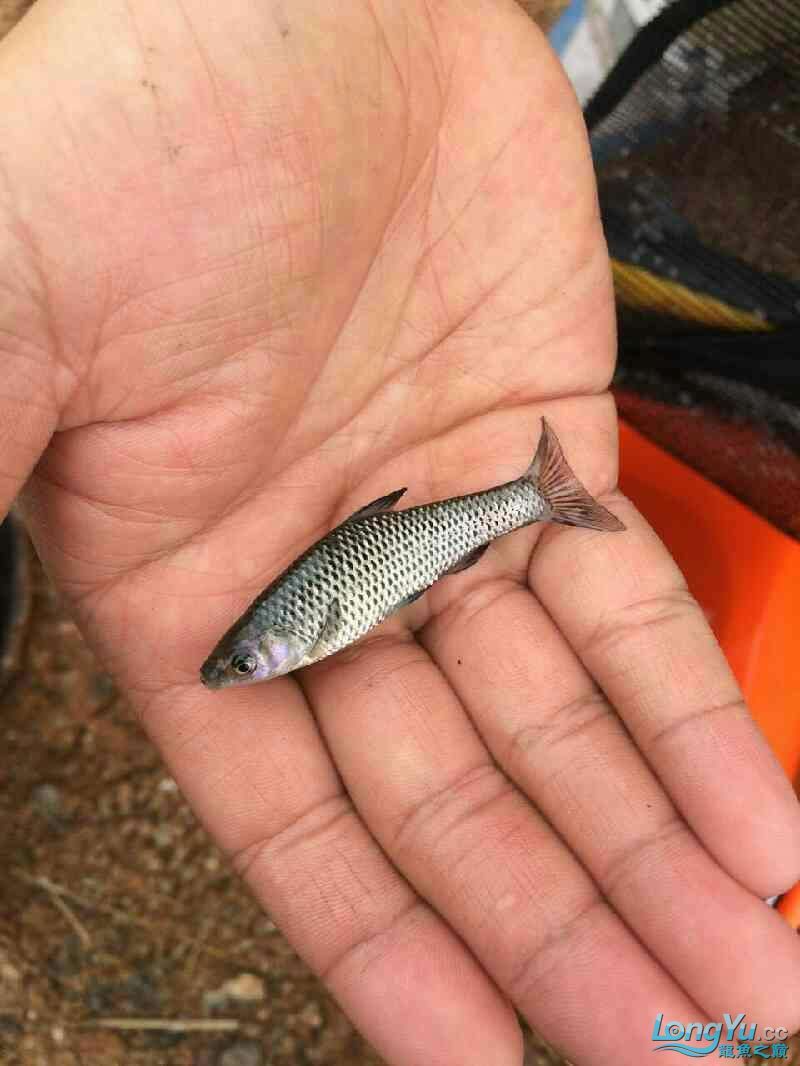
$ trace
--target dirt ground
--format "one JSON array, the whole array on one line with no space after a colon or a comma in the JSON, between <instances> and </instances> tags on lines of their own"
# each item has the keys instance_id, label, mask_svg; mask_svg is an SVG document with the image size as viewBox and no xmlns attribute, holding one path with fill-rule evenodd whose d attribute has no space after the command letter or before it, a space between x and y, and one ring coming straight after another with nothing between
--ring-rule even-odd
<instances>
[{"instance_id":1,"label":"dirt ground","mask_svg":"<svg viewBox=\"0 0 800 1066\"><path fill-rule=\"evenodd\" d=\"M4 751L0 766L0 866L4 874L0 896L0 1066L376 1066L382 1061L357 1032L253 900L200 827L109 677L100 669L31 552L32 607L15 676L0 695L0 734ZM562 1062L532 1040L528 1065ZM142 1019L176 1022L177 1030L140 1028ZM115 1020L136 1020L137 1029L103 1028Z\"/></svg>"},{"instance_id":2,"label":"dirt ground","mask_svg":"<svg viewBox=\"0 0 800 1066\"><path fill-rule=\"evenodd\" d=\"M0 696L0 735L4 749L0 767L0 863L4 876L0 893L0 1066L377 1066L383 1061L364 1041L243 887L193 816L131 712L87 648L31 552L32 607L16 675ZM525 1066L569 1066L534 1036L528 1038ZM146 1019L175 1022L178 1028L103 1028L112 1023ZM787 1062L800 1062L800 1041L794 1038Z\"/></svg>"},{"instance_id":3,"label":"dirt ground","mask_svg":"<svg viewBox=\"0 0 800 1066\"><path fill-rule=\"evenodd\" d=\"M19 674L0 698L4 750L0 805L4 883L0 899L0 1062L5 1066L113 1066L120 1064L256 1066L260 1063L370 1064L379 1062L231 872L199 826L109 678L98 667L38 566L33 564L33 608ZM189 1020L209 1026L208 1032L120 1031L99 1029L96 1022L115 1017Z\"/></svg>"},{"instance_id":4,"label":"dirt ground","mask_svg":"<svg viewBox=\"0 0 800 1066\"><path fill-rule=\"evenodd\" d=\"M0 695L0 734L4 750L0 766L0 866L4 875L0 896L0 1066L378 1066L383 1061L365 1042L251 897L196 821L125 702L94 659L31 552L32 607L16 675ZM525 1066L569 1066L532 1034L527 1043ZM788 1062L800 1063L800 1041L794 1038ZM156 1028L142 1028L142 1019L156 1022Z\"/></svg>"}]
</instances>

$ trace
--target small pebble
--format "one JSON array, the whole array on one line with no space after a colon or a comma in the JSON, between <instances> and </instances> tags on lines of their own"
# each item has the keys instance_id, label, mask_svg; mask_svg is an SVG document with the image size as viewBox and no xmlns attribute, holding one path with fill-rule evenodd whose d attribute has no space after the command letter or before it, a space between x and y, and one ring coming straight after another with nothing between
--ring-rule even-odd
<instances>
[{"instance_id":1,"label":"small pebble","mask_svg":"<svg viewBox=\"0 0 800 1066\"><path fill-rule=\"evenodd\" d=\"M203 992L203 999L204 1013L211 1014L225 1009L229 1001L228 996L219 989Z\"/></svg>"},{"instance_id":2,"label":"small pebble","mask_svg":"<svg viewBox=\"0 0 800 1066\"><path fill-rule=\"evenodd\" d=\"M33 804L38 813L49 820L57 819L62 813L62 794L60 789L50 783L44 783L34 789L31 796Z\"/></svg>"},{"instance_id":3,"label":"small pebble","mask_svg":"<svg viewBox=\"0 0 800 1066\"><path fill-rule=\"evenodd\" d=\"M230 999L248 1002L261 1002L265 997L264 983L261 978L251 973L242 973L223 983L220 990Z\"/></svg>"},{"instance_id":4,"label":"small pebble","mask_svg":"<svg viewBox=\"0 0 800 1066\"><path fill-rule=\"evenodd\" d=\"M304 1006L300 1013L300 1017L310 1028L314 1029L318 1028L322 1025L323 1020L319 1005L315 1001L311 1001Z\"/></svg>"},{"instance_id":5,"label":"small pebble","mask_svg":"<svg viewBox=\"0 0 800 1066\"><path fill-rule=\"evenodd\" d=\"M91 683L93 694L98 698L104 700L110 699L116 692L115 685L111 677L105 673L97 673L92 676Z\"/></svg>"},{"instance_id":6,"label":"small pebble","mask_svg":"<svg viewBox=\"0 0 800 1066\"><path fill-rule=\"evenodd\" d=\"M174 831L170 825L161 823L153 830L153 837L155 845L161 849L167 848L173 843L174 837Z\"/></svg>"},{"instance_id":7,"label":"small pebble","mask_svg":"<svg viewBox=\"0 0 800 1066\"><path fill-rule=\"evenodd\" d=\"M263 1066L265 1061L263 1047L260 1042L253 1040L240 1040L222 1049L216 1060L216 1066Z\"/></svg>"},{"instance_id":8,"label":"small pebble","mask_svg":"<svg viewBox=\"0 0 800 1066\"><path fill-rule=\"evenodd\" d=\"M207 1013L212 1013L224 1009L229 1002L250 1003L262 1002L265 998L264 984L261 978L251 973L242 973L223 983L219 988L206 991L203 995L204 1008Z\"/></svg>"},{"instance_id":9,"label":"small pebble","mask_svg":"<svg viewBox=\"0 0 800 1066\"><path fill-rule=\"evenodd\" d=\"M17 986L21 981L21 975L19 971L11 962L0 956L0 985L10 985Z\"/></svg>"}]
</instances>

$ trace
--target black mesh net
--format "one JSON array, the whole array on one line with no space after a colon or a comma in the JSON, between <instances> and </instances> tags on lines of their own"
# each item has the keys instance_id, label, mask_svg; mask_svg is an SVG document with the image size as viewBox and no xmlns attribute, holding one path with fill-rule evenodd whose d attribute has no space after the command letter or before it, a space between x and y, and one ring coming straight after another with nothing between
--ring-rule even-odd
<instances>
[{"instance_id":1,"label":"black mesh net","mask_svg":"<svg viewBox=\"0 0 800 1066\"><path fill-rule=\"evenodd\" d=\"M800 536L800 5L797 0L705 2L675 0L641 30L586 109L605 228L614 267L620 322L620 362L616 386L620 409L629 420L793 535Z\"/></svg>"}]
</instances>

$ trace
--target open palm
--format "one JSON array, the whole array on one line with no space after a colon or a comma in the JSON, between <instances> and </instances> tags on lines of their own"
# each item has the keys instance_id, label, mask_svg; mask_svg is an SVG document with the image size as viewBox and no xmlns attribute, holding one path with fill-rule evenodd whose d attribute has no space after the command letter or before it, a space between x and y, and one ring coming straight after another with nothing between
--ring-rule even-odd
<instances>
[{"instance_id":1,"label":"open palm","mask_svg":"<svg viewBox=\"0 0 800 1066\"><path fill-rule=\"evenodd\" d=\"M494 1064L520 1061L515 1006L581 1064L642 1062L656 1014L691 1021L733 1009L767 1025L800 1023L797 939L758 898L783 889L800 873L800 834L793 796L751 723L705 622L659 542L625 499L606 499L629 528L620 538L579 530L524 530L494 545L477 567L441 583L362 643L289 679L215 694L200 687L197 670L216 639L261 588L305 546L366 501L408 484L404 506L487 487L524 471L546 413L581 479L600 496L615 487L615 411L606 391L614 360L613 300L581 116L557 64L528 20L509 3L353 4L323 15L316 4L173 3L42 2L2 46L0 82L21 104L2 116L0 344L8 367L3 438L8 501L20 486L37 547L95 645L126 690L191 803L285 932L380 1051L393 1063Z\"/></svg>"}]
</instances>

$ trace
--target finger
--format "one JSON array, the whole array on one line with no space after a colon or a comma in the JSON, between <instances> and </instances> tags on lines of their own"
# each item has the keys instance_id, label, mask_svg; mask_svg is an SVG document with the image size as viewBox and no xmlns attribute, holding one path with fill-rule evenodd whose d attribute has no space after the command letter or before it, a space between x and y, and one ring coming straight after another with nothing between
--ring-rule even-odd
<instances>
[{"instance_id":1,"label":"finger","mask_svg":"<svg viewBox=\"0 0 800 1066\"><path fill-rule=\"evenodd\" d=\"M514 1013L462 943L394 870L353 810L297 686L289 680L223 694L211 694L195 686L177 686L138 702L148 728L194 810L233 860L256 896L301 955L322 978L362 1032L391 1064L416 1066L422 1061L445 1066L462 1066L467 1061L517 1064L521 1057L521 1035Z\"/></svg>"},{"instance_id":2,"label":"finger","mask_svg":"<svg viewBox=\"0 0 800 1066\"><path fill-rule=\"evenodd\" d=\"M3 386L0 394L0 520L5 517L13 502L38 462L58 424L60 413L60 400L52 381L59 376L49 357L37 351L30 332L34 328L36 316L25 314L16 307L10 315L7 309L15 306L15 300L5 293L0 308L0 355L3 367ZM4 264L7 278L26 273L24 262L8 261ZM0 252L0 264L4 260Z\"/></svg>"},{"instance_id":3,"label":"finger","mask_svg":"<svg viewBox=\"0 0 800 1066\"><path fill-rule=\"evenodd\" d=\"M416 643L390 634L368 640L304 672L302 680L353 800L391 859L466 941L497 982L540 1031L583 1065L595 1062L641 1063L657 1011L672 1011L671 1017L694 1017L700 1013L599 896L580 865L503 773L494 765L453 692L427 654ZM623 1028L615 1021L616 1004L624 1000L630 1024Z\"/></svg>"},{"instance_id":4,"label":"finger","mask_svg":"<svg viewBox=\"0 0 800 1066\"><path fill-rule=\"evenodd\" d=\"M526 793L582 861L617 912L690 995L714 1017L720 1017L733 1001L751 1017L776 1017L788 1026L800 1022L796 983L800 953L796 937L771 909L719 867L687 826L622 725L547 614L526 588L509 583L501 596L497 582L476 586L425 629L425 643L458 693L495 760ZM731 918L748 933L745 939L732 935Z\"/></svg>"},{"instance_id":5,"label":"finger","mask_svg":"<svg viewBox=\"0 0 800 1066\"><path fill-rule=\"evenodd\" d=\"M787 779L747 711L737 685L700 608L688 592L679 571L659 540L630 503L616 498L608 504L627 525L626 533L613 537L575 531L553 531L543 536L534 554L529 577L537 595L620 714L634 740L699 838L725 869L754 892L765 897L784 890L800 876L800 809Z\"/></svg>"}]
</instances>

